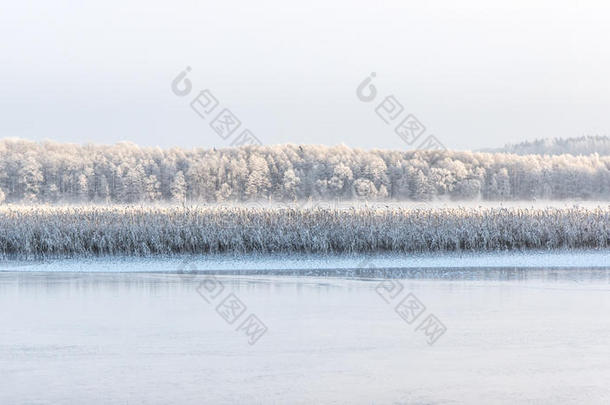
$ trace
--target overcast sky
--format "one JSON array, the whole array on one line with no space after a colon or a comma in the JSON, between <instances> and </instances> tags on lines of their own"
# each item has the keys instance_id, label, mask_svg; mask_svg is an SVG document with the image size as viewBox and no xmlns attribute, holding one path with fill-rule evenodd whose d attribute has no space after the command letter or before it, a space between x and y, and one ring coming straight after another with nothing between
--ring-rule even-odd
<instances>
[{"instance_id":1,"label":"overcast sky","mask_svg":"<svg viewBox=\"0 0 610 405\"><path fill-rule=\"evenodd\" d=\"M610 133L610 6L604 1L396 1L321 0L291 1L90 1L4 1L0 15L0 136L78 142L113 143L124 139L142 145L224 147L232 141L220 138L208 125L213 117L201 118L188 105L204 89L209 89L222 107L230 109L263 143L345 144L356 147L405 149L410 148L375 113L375 107L391 94L404 106L404 114L414 114L446 147L464 149L488 147L540 137L566 137ZM171 91L171 82L186 66L190 66L191 94L180 98ZM373 83L379 94L373 102L366 103L356 97L356 87L372 72L377 73Z\"/></svg>"}]
</instances>

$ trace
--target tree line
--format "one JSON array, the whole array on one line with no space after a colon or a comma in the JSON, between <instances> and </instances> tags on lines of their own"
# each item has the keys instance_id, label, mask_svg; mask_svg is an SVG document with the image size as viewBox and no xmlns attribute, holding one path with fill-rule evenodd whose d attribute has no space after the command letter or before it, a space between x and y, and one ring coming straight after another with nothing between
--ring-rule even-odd
<instances>
[{"instance_id":1,"label":"tree line","mask_svg":"<svg viewBox=\"0 0 610 405\"><path fill-rule=\"evenodd\" d=\"M610 195L610 156L536 155L519 156L515 154L442 151L361 150L344 146L285 145L214 149L166 149L138 146L131 143L120 143L113 145L81 145L51 142L34 142L17 139L0 139L0 201L15 203L138 203L164 201L185 202L262 201L292 201L312 199L337 200L412 200L453 199L457 200L608 199Z\"/></svg>"},{"instance_id":2,"label":"tree line","mask_svg":"<svg viewBox=\"0 0 610 405\"><path fill-rule=\"evenodd\" d=\"M610 155L610 137L606 136L582 136L571 138L552 138L540 139L514 144L509 144L501 148L495 149L487 149L482 151L493 152L512 153L521 155L536 154L561 155L561 154L584 155L598 154L601 155Z\"/></svg>"}]
</instances>

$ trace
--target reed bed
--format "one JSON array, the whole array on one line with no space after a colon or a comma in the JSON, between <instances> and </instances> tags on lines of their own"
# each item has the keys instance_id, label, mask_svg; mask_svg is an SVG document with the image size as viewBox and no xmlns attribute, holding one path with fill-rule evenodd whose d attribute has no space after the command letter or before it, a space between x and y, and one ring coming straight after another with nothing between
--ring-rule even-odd
<instances>
[{"instance_id":1,"label":"reed bed","mask_svg":"<svg viewBox=\"0 0 610 405\"><path fill-rule=\"evenodd\" d=\"M403 252L486 251L540 249L604 249L610 245L610 208L447 208L413 209L392 207L339 209L327 208L300 209L294 208L218 207L94 206L74 207L4 206L0 208L0 254L4 257L56 257L119 255L152 255L232 253L311 253L316 254L378 252L384 251Z\"/></svg>"}]
</instances>

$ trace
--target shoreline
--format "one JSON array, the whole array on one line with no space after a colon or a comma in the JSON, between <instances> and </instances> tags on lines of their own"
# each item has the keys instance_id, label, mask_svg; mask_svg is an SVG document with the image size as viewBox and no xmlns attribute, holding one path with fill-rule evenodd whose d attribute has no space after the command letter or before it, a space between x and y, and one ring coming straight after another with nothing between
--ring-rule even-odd
<instances>
[{"instance_id":1,"label":"shoreline","mask_svg":"<svg viewBox=\"0 0 610 405\"><path fill-rule=\"evenodd\" d=\"M237 274L282 275L311 273L316 274L346 272L363 275L383 272L387 273L403 271L429 271L433 270L452 271L485 269L489 270L512 269L610 269L610 249L602 250L575 250L479 252L408 254L389 253L371 254L340 254L324 255L302 254L233 254L153 256L143 257L125 256L50 258L42 260L8 259L0 263L0 272L34 272L121 273L172 273L181 274L187 277L194 274Z\"/></svg>"}]
</instances>

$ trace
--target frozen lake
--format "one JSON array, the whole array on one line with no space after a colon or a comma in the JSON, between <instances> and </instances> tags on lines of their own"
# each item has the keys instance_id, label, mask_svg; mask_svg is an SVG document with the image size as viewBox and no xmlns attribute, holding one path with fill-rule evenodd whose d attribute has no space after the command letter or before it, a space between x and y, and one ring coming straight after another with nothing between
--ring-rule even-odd
<instances>
[{"instance_id":1,"label":"frozen lake","mask_svg":"<svg viewBox=\"0 0 610 405\"><path fill-rule=\"evenodd\" d=\"M116 262L106 262L104 269L124 272L58 272L58 265L40 263L27 267L28 272L0 271L0 403L120 403L127 404L150 403L406 403L427 404L454 403L610 403L610 270L575 268L569 269L499 268L441 271L426 269L388 280L336 275L331 277L266 274L261 275L126 273L135 262L116 269ZM156 268L153 260L134 269Z\"/></svg>"}]
</instances>

